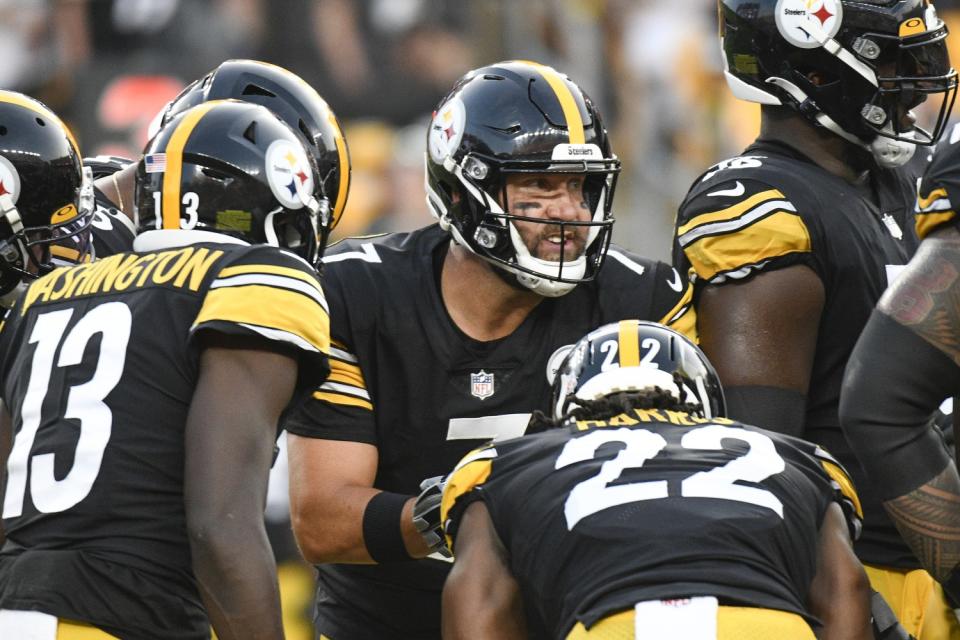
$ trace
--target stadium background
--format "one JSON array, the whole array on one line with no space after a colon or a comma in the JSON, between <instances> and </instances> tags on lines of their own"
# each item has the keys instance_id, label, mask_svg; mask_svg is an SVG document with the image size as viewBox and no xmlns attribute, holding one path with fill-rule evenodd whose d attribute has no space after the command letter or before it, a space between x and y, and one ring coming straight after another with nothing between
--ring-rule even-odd
<instances>
[{"instance_id":1,"label":"stadium background","mask_svg":"<svg viewBox=\"0 0 960 640\"><path fill-rule=\"evenodd\" d=\"M431 110L456 78L470 68L504 58L533 59L564 71L597 101L624 167L615 201L615 241L648 257L669 260L673 215L691 181L712 163L739 152L757 133L759 108L735 101L726 89L720 66L714 0L0 0L0 87L21 91L42 99L72 127L86 156L105 153L136 157L145 142L148 125L158 110L187 84L229 57L251 57L285 66L312 83L341 119L352 155L353 179L346 213L337 236L412 229L430 222L423 195L423 159L426 127ZM313 576L294 561L281 565L289 638L311 638L307 613ZM280 560L296 558L285 520L283 469L277 469L268 511ZM960 0L937 0L937 6L948 25L960 25ZM949 42L954 62L960 60L960 34Z\"/></svg>"}]
</instances>

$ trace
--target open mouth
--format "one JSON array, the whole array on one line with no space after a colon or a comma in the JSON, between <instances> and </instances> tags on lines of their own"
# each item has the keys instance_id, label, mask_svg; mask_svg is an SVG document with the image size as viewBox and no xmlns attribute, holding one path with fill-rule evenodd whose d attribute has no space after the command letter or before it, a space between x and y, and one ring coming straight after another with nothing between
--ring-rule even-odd
<instances>
[{"instance_id":1,"label":"open mouth","mask_svg":"<svg viewBox=\"0 0 960 640\"><path fill-rule=\"evenodd\" d=\"M536 254L537 258L553 261L559 261L561 257L565 260L574 260L579 257L583 243L581 239L572 231L561 232L557 231L548 233L541 237L538 243Z\"/></svg>"}]
</instances>

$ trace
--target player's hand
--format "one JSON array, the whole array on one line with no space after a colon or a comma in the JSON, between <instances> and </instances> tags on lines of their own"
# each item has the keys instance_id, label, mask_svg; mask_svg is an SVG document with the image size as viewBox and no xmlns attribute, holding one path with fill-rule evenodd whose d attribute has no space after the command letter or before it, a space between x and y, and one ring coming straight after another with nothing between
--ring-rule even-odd
<instances>
[{"instance_id":1,"label":"player's hand","mask_svg":"<svg viewBox=\"0 0 960 640\"><path fill-rule=\"evenodd\" d=\"M435 476L422 481L420 485L421 491L415 502L413 513L413 520L416 528L423 538L432 553L438 553L448 558L452 556L451 551L447 546L442 530L441 515L441 501L444 484L444 476Z\"/></svg>"}]
</instances>

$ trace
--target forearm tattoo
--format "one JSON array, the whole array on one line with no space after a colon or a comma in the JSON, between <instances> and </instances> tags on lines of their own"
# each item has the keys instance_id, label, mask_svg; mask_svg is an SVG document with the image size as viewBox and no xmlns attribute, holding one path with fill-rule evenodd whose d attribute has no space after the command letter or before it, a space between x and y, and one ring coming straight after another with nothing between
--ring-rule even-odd
<instances>
[{"instance_id":1,"label":"forearm tattoo","mask_svg":"<svg viewBox=\"0 0 960 640\"><path fill-rule=\"evenodd\" d=\"M951 462L939 475L910 493L883 503L886 509L903 537L926 569L939 581L947 579L960 562L960 482L955 465Z\"/></svg>"},{"instance_id":2,"label":"forearm tattoo","mask_svg":"<svg viewBox=\"0 0 960 640\"><path fill-rule=\"evenodd\" d=\"M878 305L880 310L919 335L960 365L960 234L954 229L950 229L926 240L903 274L890 286Z\"/></svg>"}]
</instances>

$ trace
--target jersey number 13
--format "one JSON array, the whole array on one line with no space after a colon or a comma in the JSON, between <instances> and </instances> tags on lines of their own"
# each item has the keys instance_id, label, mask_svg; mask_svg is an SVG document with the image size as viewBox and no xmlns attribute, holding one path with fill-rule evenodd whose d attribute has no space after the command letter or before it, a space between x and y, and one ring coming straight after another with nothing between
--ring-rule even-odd
<instances>
[{"instance_id":1,"label":"jersey number 13","mask_svg":"<svg viewBox=\"0 0 960 640\"><path fill-rule=\"evenodd\" d=\"M32 360L29 379L21 413L22 425L15 438L8 460L8 476L3 508L3 518L11 518L21 516L27 486L28 464L30 472L30 491L33 503L40 513L55 513L71 508L88 495L99 472L112 427L112 411L103 401L120 381L131 331L132 317L129 307L121 302L108 302L94 308L83 316L70 331L66 331L75 309L68 309L49 312L38 316L28 342L37 345ZM49 388L55 359L59 347L58 367L68 367L80 364L89 341L98 333L103 335L93 376L86 382L70 387L66 407L62 418L79 421L80 429L73 465L64 478L58 480L54 473L54 452L30 456L41 421L41 408Z\"/></svg>"}]
</instances>

